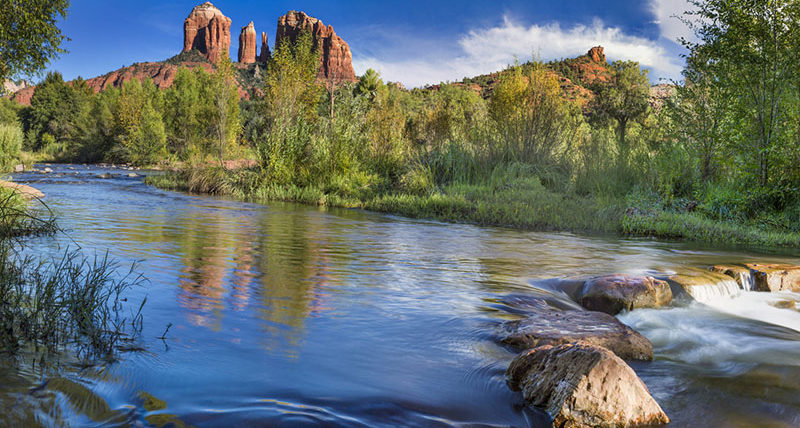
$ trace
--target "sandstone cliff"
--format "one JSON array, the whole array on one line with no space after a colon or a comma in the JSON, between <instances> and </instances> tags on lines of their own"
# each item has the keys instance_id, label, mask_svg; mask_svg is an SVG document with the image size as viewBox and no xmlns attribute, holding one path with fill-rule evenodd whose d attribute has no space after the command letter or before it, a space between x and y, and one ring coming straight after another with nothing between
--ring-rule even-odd
<instances>
[{"instance_id":1,"label":"sandstone cliff","mask_svg":"<svg viewBox=\"0 0 800 428\"><path fill-rule=\"evenodd\" d=\"M212 62L216 62L221 55L229 55L231 39L230 29L231 25L231 19L225 16L211 2L207 2L194 8L184 22L184 42L183 53L192 50L197 50L207 59Z\"/></svg>"},{"instance_id":2,"label":"sandstone cliff","mask_svg":"<svg viewBox=\"0 0 800 428\"><path fill-rule=\"evenodd\" d=\"M255 63L256 59L257 50L256 37L256 33L253 21L251 21L247 26L242 27L239 39L238 62L245 64Z\"/></svg>"},{"instance_id":3,"label":"sandstone cliff","mask_svg":"<svg viewBox=\"0 0 800 428\"><path fill-rule=\"evenodd\" d=\"M266 33L262 31L261 36L262 42L260 55L259 56L259 61L263 63L268 62L271 57L271 52L268 43L268 37Z\"/></svg>"},{"instance_id":4,"label":"sandstone cliff","mask_svg":"<svg viewBox=\"0 0 800 428\"><path fill-rule=\"evenodd\" d=\"M318 19L309 16L303 12L291 11L279 18L276 39L276 47L285 42L289 41L294 42L302 31L311 31L315 47L321 51L321 65L319 77L326 80L330 79L339 82L352 82L357 81L352 63L352 56L349 45L336 34L332 26L325 26L323 22Z\"/></svg>"}]
</instances>

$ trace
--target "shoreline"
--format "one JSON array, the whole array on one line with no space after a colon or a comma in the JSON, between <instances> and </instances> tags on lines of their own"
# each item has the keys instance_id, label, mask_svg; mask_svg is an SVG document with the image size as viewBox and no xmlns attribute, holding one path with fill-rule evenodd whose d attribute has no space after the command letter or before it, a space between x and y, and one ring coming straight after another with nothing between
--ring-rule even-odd
<instances>
[{"instance_id":1,"label":"shoreline","mask_svg":"<svg viewBox=\"0 0 800 428\"><path fill-rule=\"evenodd\" d=\"M164 190L180 191L198 194L226 196L254 203L289 202L315 206L350 209L354 208L412 218L541 232L562 232L592 235L611 235L622 238L639 238L696 243L765 251L800 249L800 232L766 229L751 225L711 219L695 212L675 212L631 206L623 199L609 201L552 192L542 188L527 188L511 183L499 189L487 184L454 184L445 186L430 194L413 194L408 192L390 191L346 195L312 186L301 187L259 183L254 184L256 172L244 170L218 170L207 168L188 171L167 171L162 175L145 177L145 183Z\"/></svg>"}]
</instances>

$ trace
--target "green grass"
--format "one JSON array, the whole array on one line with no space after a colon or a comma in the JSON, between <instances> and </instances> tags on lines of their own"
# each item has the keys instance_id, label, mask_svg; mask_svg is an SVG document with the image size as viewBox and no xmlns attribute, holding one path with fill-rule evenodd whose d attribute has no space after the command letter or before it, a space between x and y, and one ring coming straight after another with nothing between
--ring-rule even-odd
<instances>
[{"instance_id":1,"label":"green grass","mask_svg":"<svg viewBox=\"0 0 800 428\"><path fill-rule=\"evenodd\" d=\"M607 198L576 195L572 193L555 191L545 188L537 177L516 175L489 178L482 184L459 183L451 184L420 194L394 189L367 189L360 192L344 191L334 185L326 189L315 186L276 185L262 182L257 171L227 171L216 168L207 168L148 177L146 182L162 189L225 195L253 202L281 201L332 207L357 208L411 217L480 225L506 227L538 231L565 231L581 233L644 237L752 247L800 247L800 233L738 222L712 219L699 212L674 212L635 198Z\"/></svg>"}]
</instances>

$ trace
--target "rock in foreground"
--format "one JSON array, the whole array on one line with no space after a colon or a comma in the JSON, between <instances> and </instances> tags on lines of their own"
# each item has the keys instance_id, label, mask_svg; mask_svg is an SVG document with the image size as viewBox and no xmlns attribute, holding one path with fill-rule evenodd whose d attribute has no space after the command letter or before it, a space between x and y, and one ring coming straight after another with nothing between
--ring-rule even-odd
<instances>
[{"instance_id":1,"label":"rock in foreground","mask_svg":"<svg viewBox=\"0 0 800 428\"><path fill-rule=\"evenodd\" d=\"M23 198L28 200L37 199L41 199L45 197L44 193L32 187L22 184L5 181L0 180L0 187L10 189L19 193Z\"/></svg>"},{"instance_id":2,"label":"rock in foreground","mask_svg":"<svg viewBox=\"0 0 800 428\"><path fill-rule=\"evenodd\" d=\"M641 308L658 308L669 304L672 300L672 293L668 282L648 277L642 277L626 275L610 275L596 278L586 281L578 299L579 303L588 310L603 312L608 314L615 315L625 310L629 311Z\"/></svg>"},{"instance_id":3,"label":"rock in foreground","mask_svg":"<svg viewBox=\"0 0 800 428\"><path fill-rule=\"evenodd\" d=\"M653 359L653 349L651 341L622 323L614 317L605 313L574 310L563 311L554 309L532 308L530 316L522 320L512 321L503 324L501 342L521 349L529 349L545 345L558 345L581 341L593 345L607 348L621 358L627 360L640 360L649 361Z\"/></svg>"},{"instance_id":4,"label":"rock in foreground","mask_svg":"<svg viewBox=\"0 0 800 428\"><path fill-rule=\"evenodd\" d=\"M607 349L584 343L576 343L556 346L543 346L519 355L507 370L507 379L510 387L515 390L521 390L527 403L547 411L553 419L553 426L560 428L587 427L623 427L659 425L669 423L669 419L650 394L646 386L626 363Z\"/></svg>"}]
</instances>

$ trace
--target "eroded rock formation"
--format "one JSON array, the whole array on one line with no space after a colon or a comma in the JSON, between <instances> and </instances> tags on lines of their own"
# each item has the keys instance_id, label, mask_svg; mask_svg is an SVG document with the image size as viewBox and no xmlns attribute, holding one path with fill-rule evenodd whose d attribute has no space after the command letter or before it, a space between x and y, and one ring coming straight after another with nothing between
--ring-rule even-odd
<instances>
[{"instance_id":1,"label":"eroded rock formation","mask_svg":"<svg viewBox=\"0 0 800 428\"><path fill-rule=\"evenodd\" d=\"M261 36L261 49L259 57L259 61L263 63L268 62L271 57L270 49L268 43L268 37L266 33L262 31Z\"/></svg>"},{"instance_id":2,"label":"eroded rock formation","mask_svg":"<svg viewBox=\"0 0 800 428\"><path fill-rule=\"evenodd\" d=\"M256 34L254 23L251 21L248 25L242 28L239 38L238 61L243 64L247 64L254 63L256 60L257 51Z\"/></svg>"},{"instance_id":3,"label":"eroded rock formation","mask_svg":"<svg viewBox=\"0 0 800 428\"><path fill-rule=\"evenodd\" d=\"M230 29L231 25L231 19L223 15L221 11L210 2L206 2L194 8L184 22L184 46L183 51L197 50L207 59L212 62L216 62L222 55L229 55L231 39Z\"/></svg>"},{"instance_id":4,"label":"eroded rock formation","mask_svg":"<svg viewBox=\"0 0 800 428\"><path fill-rule=\"evenodd\" d=\"M352 54L348 44L336 34L332 26L325 26L321 20L311 17L303 12L291 11L279 18L276 36L276 47L285 42L294 42L303 31L310 31L314 41L314 46L321 51L321 66L319 75L321 79L343 82L347 81L356 82L356 78L352 63Z\"/></svg>"},{"instance_id":5,"label":"eroded rock formation","mask_svg":"<svg viewBox=\"0 0 800 428\"><path fill-rule=\"evenodd\" d=\"M553 419L553 426L562 428L583 427L623 427L659 425L669 423L669 419L651 395L647 387L630 367L610 350L581 342L554 346L542 346L523 353L516 358L507 371L508 385L515 390L521 390L527 403L547 411Z\"/></svg>"}]
</instances>

